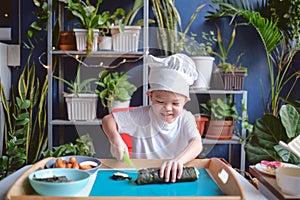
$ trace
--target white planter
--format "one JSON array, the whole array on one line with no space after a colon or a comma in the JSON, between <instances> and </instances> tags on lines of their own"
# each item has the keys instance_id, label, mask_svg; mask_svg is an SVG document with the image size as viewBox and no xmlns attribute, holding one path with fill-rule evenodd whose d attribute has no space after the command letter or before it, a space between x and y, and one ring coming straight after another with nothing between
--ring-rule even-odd
<instances>
[{"instance_id":1,"label":"white planter","mask_svg":"<svg viewBox=\"0 0 300 200\"><path fill-rule=\"evenodd\" d=\"M210 84L211 80L213 65L214 61L214 57L206 56L193 56L195 57L191 57L195 63L197 70L198 74L198 78L191 87L193 89L195 89L206 90L210 88Z\"/></svg>"},{"instance_id":2,"label":"white planter","mask_svg":"<svg viewBox=\"0 0 300 200\"><path fill-rule=\"evenodd\" d=\"M112 37L106 36L100 36L99 46L99 50L112 50Z\"/></svg>"},{"instance_id":3,"label":"white planter","mask_svg":"<svg viewBox=\"0 0 300 200\"><path fill-rule=\"evenodd\" d=\"M86 29L74 29L76 40L77 50L80 51L84 51L86 50L87 42L87 36L88 30ZM94 39L93 44L92 51L97 51L98 47L98 39L99 31L98 29L94 29Z\"/></svg>"},{"instance_id":4,"label":"white planter","mask_svg":"<svg viewBox=\"0 0 300 200\"><path fill-rule=\"evenodd\" d=\"M141 26L125 26L124 31L125 32L120 33L119 30L118 26L112 26L111 28L110 26L112 36L112 40L113 50L115 51L130 52L134 52L138 51L139 36L140 34Z\"/></svg>"},{"instance_id":5,"label":"white planter","mask_svg":"<svg viewBox=\"0 0 300 200\"><path fill-rule=\"evenodd\" d=\"M96 117L98 95L96 94L77 94L79 95L65 93L64 96L67 104L68 118L70 121L83 120L95 120L97 116Z\"/></svg>"},{"instance_id":6,"label":"white planter","mask_svg":"<svg viewBox=\"0 0 300 200\"><path fill-rule=\"evenodd\" d=\"M117 101L109 102L108 106L109 112L110 114L114 109L119 108L128 108L130 105L130 100L126 101Z\"/></svg>"}]
</instances>

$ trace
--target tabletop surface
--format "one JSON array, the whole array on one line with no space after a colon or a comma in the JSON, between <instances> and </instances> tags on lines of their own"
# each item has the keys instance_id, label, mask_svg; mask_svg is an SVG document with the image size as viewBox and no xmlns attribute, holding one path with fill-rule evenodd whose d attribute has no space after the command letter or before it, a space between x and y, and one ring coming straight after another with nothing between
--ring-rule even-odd
<instances>
[{"instance_id":1,"label":"tabletop surface","mask_svg":"<svg viewBox=\"0 0 300 200\"><path fill-rule=\"evenodd\" d=\"M276 181L276 180L275 176L265 174L256 169L255 166L250 166L249 168L249 172L257 178L267 189L279 199L289 200L294 199L300 199L300 197L298 196L293 196L284 194L281 190Z\"/></svg>"},{"instance_id":2,"label":"tabletop surface","mask_svg":"<svg viewBox=\"0 0 300 200\"><path fill-rule=\"evenodd\" d=\"M13 199L32 199L33 197L36 199L42 199L41 197L34 195L35 196L27 195L26 189L27 185L25 180L29 172L28 168L33 168L28 166L25 168L19 170L23 172L14 173L9 177L10 183L5 182L6 185L11 185L10 190L8 190L6 197L15 197ZM226 169L233 172L240 182L245 191L246 195L246 199L265 199L263 195L257 190L242 176L233 169L231 168ZM121 169L128 168L127 164L123 162L117 162L113 159L100 159L102 163L101 169ZM139 168L154 167L160 166L164 160L132 160ZM211 159L206 159L199 161L199 159L195 159L195 160L187 164L187 166L192 166L196 164L201 168L206 168ZM21 189L20 194L14 193L16 188ZM232 191L232 186L228 188ZM35 169L30 169L33 170ZM1 181L0 184L1 186Z\"/></svg>"}]
</instances>

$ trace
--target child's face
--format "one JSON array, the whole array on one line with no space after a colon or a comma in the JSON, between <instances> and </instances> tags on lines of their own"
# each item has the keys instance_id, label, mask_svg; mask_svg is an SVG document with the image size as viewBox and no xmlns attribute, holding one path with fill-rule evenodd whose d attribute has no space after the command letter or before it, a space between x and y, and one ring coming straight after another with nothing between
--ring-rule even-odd
<instances>
[{"instance_id":1,"label":"child's face","mask_svg":"<svg viewBox=\"0 0 300 200\"><path fill-rule=\"evenodd\" d=\"M171 92L159 90L154 90L156 91L149 92L147 93L152 103L152 107L154 112L159 118L167 123L171 123L175 121L175 120L181 113L183 109L183 107L188 100L188 98L182 95Z\"/></svg>"}]
</instances>

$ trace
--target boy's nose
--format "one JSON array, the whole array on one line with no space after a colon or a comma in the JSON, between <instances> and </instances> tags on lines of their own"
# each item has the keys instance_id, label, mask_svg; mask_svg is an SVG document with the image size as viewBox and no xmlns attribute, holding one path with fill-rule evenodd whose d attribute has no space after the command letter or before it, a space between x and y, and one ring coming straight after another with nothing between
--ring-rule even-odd
<instances>
[{"instance_id":1,"label":"boy's nose","mask_svg":"<svg viewBox=\"0 0 300 200\"><path fill-rule=\"evenodd\" d=\"M165 110L171 110L172 108L171 104L165 104L164 106Z\"/></svg>"}]
</instances>

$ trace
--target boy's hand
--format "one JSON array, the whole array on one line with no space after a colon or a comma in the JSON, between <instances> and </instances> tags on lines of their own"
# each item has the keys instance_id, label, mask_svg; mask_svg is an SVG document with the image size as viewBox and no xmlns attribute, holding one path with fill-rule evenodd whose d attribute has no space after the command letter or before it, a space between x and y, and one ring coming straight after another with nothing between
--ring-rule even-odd
<instances>
[{"instance_id":1,"label":"boy's hand","mask_svg":"<svg viewBox=\"0 0 300 200\"><path fill-rule=\"evenodd\" d=\"M165 182L170 182L168 181L175 182L176 182L176 179L180 179L182 175L183 171L183 163L177 160L170 160L163 163L160 169L160 177L165 179Z\"/></svg>"},{"instance_id":2,"label":"boy's hand","mask_svg":"<svg viewBox=\"0 0 300 200\"><path fill-rule=\"evenodd\" d=\"M129 156L128 148L126 144L122 141L123 142L120 142L116 144L111 143L110 147L110 151L113 157L120 161L124 160L123 159L124 154L127 154Z\"/></svg>"}]
</instances>

